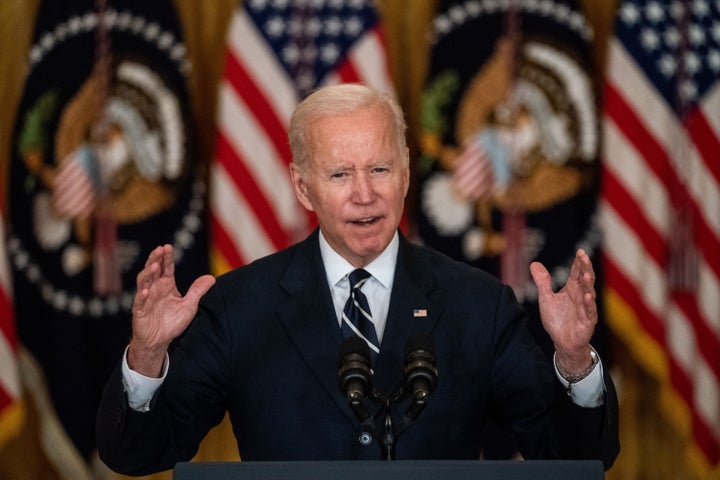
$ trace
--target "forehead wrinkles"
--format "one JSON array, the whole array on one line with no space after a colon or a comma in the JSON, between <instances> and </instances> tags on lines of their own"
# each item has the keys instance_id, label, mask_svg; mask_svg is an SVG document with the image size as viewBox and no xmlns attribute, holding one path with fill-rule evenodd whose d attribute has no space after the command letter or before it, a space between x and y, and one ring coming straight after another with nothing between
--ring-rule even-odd
<instances>
[{"instance_id":1,"label":"forehead wrinkles","mask_svg":"<svg viewBox=\"0 0 720 480\"><path fill-rule=\"evenodd\" d=\"M374 163L391 164L397 160L402 164L403 153L397 144L390 121L382 111L371 109L366 109L345 114L331 115L316 119L307 128L307 148L311 162L317 167L321 168L331 163L354 163L359 159L370 164Z\"/></svg>"}]
</instances>

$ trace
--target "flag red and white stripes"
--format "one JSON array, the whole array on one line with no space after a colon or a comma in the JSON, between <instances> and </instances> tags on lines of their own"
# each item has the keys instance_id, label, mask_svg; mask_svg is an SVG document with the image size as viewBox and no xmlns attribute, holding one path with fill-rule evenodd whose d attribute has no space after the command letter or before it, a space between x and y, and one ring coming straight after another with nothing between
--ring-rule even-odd
<instances>
[{"instance_id":1,"label":"flag red and white stripes","mask_svg":"<svg viewBox=\"0 0 720 480\"><path fill-rule=\"evenodd\" d=\"M604 231L604 270L609 323L635 354L635 358L661 382L663 395L661 402L675 426L689 438L688 461L702 473L720 470L720 156L720 95L718 39L686 58L693 66L674 61L681 57L662 54L664 36L662 23L643 24L643 15L659 15L630 1L620 6L616 36L610 41L604 97L604 143L601 211ZM688 14L687 24L691 25L688 47L694 46L692 35L703 33L703 25L719 24L717 6L711 7ZM690 277L683 282L676 282L669 268L678 252L670 247L679 239ZM679 75L680 95L674 99L663 88L667 78L688 67L685 78ZM676 99L685 99L684 114L678 114ZM678 236L684 225L690 229L687 238ZM694 74L704 69L710 76L702 77ZM634 42L635 31L643 33ZM712 38L710 29L704 38Z\"/></svg>"},{"instance_id":2,"label":"flag red and white stripes","mask_svg":"<svg viewBox=\"0 0 720 480\"><path fill-rule=\"evenodd\" d=\"M20 380L18 374L18 350L19 346L14 324L10 270L7 260L5 240L5 228L3 212L0 207L0 446L17 432L20 427L21 419L20 399L21 393Z\"/></svg>"},{"instance_id":3,"label":"flag red and white stripes","mask_svg":"<svg viewBox=\"0 0 720 480\"><path fill-rule=\"evenodd\" d=\"M344 82L362 82L392 93L393 89L385 52L385 42L380 23L370 1L333 1L326 5L313 6L308 2L243 2L244 6L236 10L229 26L224 77L219 88L216 153L211 169L211 202L212 259L214 273L220 273L283 248L307 235L316 222L297 202L290 180L288 168L291 158L287 137L289 118L300 99L310 90L320 85Z\"/></svg>"}]
</instances>

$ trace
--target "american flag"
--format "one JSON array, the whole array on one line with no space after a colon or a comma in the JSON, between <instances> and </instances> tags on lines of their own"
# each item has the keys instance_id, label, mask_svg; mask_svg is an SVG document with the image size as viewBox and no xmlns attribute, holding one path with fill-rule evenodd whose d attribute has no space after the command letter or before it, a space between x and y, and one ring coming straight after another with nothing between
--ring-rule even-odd
<instances>
[{"instance_id":1,"label":"american flag","mask_svg":"<svg viewBox=\"0 0 720 480\"><path fill-rule=\"evenodd\" d=\"M625 1L619 6L614 35L609 44L607 74L604 91L604 141L602 207L608 321L634 354L638 362L659 380L663 397L660 404L667 408L671 422L681 430L681 437L691 438L687 450L688 465L699 469L701 479L720 468L720 140L720 4L716 1L674 1L645 0Z\"/></svg>"},{"instance_id":2,"label":"american flag","mask_svg":"<svg viewBox=\"0 0 720 480\"><path fill-rule=\"evenodd\" d=\"M283 248L304 237L315 224L315 220L296 202L287 167L291 159L287 136L289 118L297 103L310 91L322 85L345 82L362 82L390 93L394 92L385 52L385 41L380 20L371 0L331 0L325 1L295 0L247 0L235 11L228 30L225 72L219 89L217 126L218 132L215 159L211 168L211 204L212 260L215 273L222 272Z\"/></svg>"},{"instance_id":3,"label":"american flag","mask_svg":"<svg viewBox=\"0 0 720 480\"><path fill-rule=\"evenodd\" d=\"M7 260L5 244L4 216L0 207L0 447L19 430L21 419L20 397L21 393L20 382L18 374L18 350L19 346L14 324L10 270Z\"/></svg>"}]
</instances>

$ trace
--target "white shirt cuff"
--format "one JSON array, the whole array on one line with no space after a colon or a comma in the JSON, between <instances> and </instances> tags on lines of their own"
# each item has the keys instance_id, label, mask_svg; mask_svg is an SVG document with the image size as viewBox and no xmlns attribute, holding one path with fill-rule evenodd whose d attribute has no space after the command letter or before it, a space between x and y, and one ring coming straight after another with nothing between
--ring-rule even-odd
<instances>
[{"instance_id":1,"label":"white shirt cuff","mask_svg":"<svg viewBox=\"0 0 720 480\"><path fill-rule=\"evenodd\" d=\"M558 369L553 356L553 361L556 375L568 392L575 404L582 407L591 408L598 407L603 405L604 390L604 378L602 360L598 361L591 373L581 380L571 385L568 381L563 378Z\"/></svg>"},{"instance_id":2,"label":"white shirt cuff","mask_svg":"<svg viewBox=\"0 0 720 480\"><path fill-rule=\"evenodd\" d=\"M141 412L146 412L150 410L150 403L156 391L163 383L168 371L169 365L169 356L166 351L166 357L164 362L162 374L160 378L148 377L130 369L127 360L128 345L123 355L122 365L123 385L128 399L128 403L131 409Z\"/></svg>"}]
</instances>

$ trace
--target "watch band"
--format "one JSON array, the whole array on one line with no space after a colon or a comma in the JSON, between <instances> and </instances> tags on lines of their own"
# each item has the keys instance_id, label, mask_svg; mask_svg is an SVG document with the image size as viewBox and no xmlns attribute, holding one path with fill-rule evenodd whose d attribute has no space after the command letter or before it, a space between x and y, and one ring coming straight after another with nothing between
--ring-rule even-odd
<instances>
[{"instance_id":1,"label":"watch band","mask_svg":"<svg viewBox=\"0 0 720 480\"><path fill-rule=\"evenodd\" d=\"M571 374L563 370L562 368L556 360L554 360L557 369L560 374L568 383L573 384L578 382L582 380L588 376L595 368L599 361L599 356L595 350L591 345L590 348L590 355L592 360L592 364L585 370L579 373Z\"/></svg>"}]
</instances>

